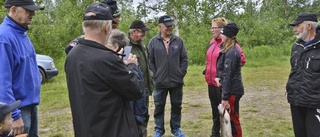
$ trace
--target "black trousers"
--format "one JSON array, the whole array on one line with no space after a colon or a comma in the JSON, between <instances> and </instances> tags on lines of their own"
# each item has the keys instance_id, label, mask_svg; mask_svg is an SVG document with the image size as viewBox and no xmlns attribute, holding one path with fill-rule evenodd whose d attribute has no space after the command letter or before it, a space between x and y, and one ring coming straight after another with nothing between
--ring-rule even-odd
<instances>
[{"instance_id":1,"label":"black trousers","mask_svg":"<svg viewBox=\"0 0 320 137\"><path fill-rule=\"evenodd\" d=\"M212 135L219 134L220 132L220 119L219 115L218 106L221 102L221 88L209 85L208 86L208 92L211 105L212 111L212 118L213 122L212 131Z\"/></svg>"},{"instance_id":2,"label":"black trousers","mask_svg":"<svg viewBox=\"0 0 320 137\"><path fill-rule=\"evenodd\" d=\"M320 108L316 109L314 108L300 107L292 105L290 105L291 109L292 119L293 126L295 137L320 137Z\"/></svg>"}]
</instances>

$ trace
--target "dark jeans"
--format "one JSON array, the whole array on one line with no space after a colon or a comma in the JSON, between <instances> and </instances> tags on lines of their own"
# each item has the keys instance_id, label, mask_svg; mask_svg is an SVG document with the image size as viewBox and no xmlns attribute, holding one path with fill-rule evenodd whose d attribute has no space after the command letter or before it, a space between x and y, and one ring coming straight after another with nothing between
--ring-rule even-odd
<instances>
[{"instance_id":1,"label":"dark jeans","mask_svg":"<svg viewBox=\"0 0 320 137\"><path fill-rule=\"evenodd\" d=\"M320 107L319 109L303 107L293 106L295 105L290 105L291 110L292 120L294 131L295 137L320 137L320 114Z\"/></svg>"},{"instance_id":2,"label":"dark jeans","mask_svg":"<svg viewBox=\"0 0 320 137\"><path fill-rule=\"evenodd\" d=\"M130 100L130 104L133 110L135 117L137 123L140 130L140 133L142 137L146 137L147 135L147 126L149 118L148 110L147 106L146 101L148 97L147 95L146 97L146 92L144 91L141 98L137 100L131 101Z\"/></svg>"},{"instance_id":3,"label":"dark jeans","mask_svg":"<svg viewBox=\"0 0 320 137\"><path fill-rule=\"evenodd\" d=\"M182 87L168 88L155 88L155 90L153 94L154 98L155 109L154 112L155 130L159 130L163 133L165 133L164 122L165 109L166 99L168 93L170 94L171 110L171 116L170 123L171 131L175 131L175 130L180 128L181 119L182 99L183 94L182 91L183 87L181 86Z\"/></svg>"},{"instance_id":4,"label":"dark jeans","mask_svg":"<svg viewBox=\"0 0 320 137\"><path fill-rule=\"evenodd\" d=\"M212 131L212 135L218 135L220 132L220 118L218 108L218 106L221 102L221 88L209 85L208 86L208 92L211 105L212 111L212 118L213 122Z\"/></svg>"},{"instance_id":5,"label":"dark jeans","mask_svg":"<svg viewBox=\"0 0 320 137\"><path fill-rule=\"evenodd\" d=\"M36 104L31 106L27 106L19 109L22 111L20 112L24 123L24 133L27 133L28 135L28 137L38 137L38 112Z\"/></svg>"}]
</instances>

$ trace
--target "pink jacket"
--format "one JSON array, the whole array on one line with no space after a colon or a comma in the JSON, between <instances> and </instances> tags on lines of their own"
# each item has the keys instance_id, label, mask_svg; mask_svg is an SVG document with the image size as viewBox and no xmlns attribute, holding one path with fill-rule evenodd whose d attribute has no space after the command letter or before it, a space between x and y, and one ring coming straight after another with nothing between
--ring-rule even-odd
<instances>
[{"instance_id":1,"label":"pink jacket","mask_svg":"<svg viewBox=\"0 0 320 137\"><path fill-rule=\"evenodd\" d=\"M214 79L215 79L217 68L217 63L220 51L220 47L219 46L221 45L222 41L221 39L217 39L213 38L210 42L210 46L208 49L206 53L206 64L205 73L205 77L207 84L213 86L217 86L217 84ZM244 66L246 59L244 54L239 44L237 43L236 45L239 49L240 50L242 66Z\"/></svg>"}]
</instances>

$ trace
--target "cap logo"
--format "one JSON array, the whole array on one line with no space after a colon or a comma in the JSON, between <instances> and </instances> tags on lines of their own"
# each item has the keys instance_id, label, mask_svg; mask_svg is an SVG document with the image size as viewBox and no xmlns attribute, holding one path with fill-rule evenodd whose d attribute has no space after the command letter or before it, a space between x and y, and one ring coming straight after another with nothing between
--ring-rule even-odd
<instances>
[{"instance_id":1,"label":"cap logo","mask_svg":"<svg viewBox=\"0 0 320 137\"><path fill-rule=\"evenodd\" d=\"M164 22L168 21L172 21L173 19L171 17L167 18L165 16L164 21Z\"/></svg>"}]
</instances>

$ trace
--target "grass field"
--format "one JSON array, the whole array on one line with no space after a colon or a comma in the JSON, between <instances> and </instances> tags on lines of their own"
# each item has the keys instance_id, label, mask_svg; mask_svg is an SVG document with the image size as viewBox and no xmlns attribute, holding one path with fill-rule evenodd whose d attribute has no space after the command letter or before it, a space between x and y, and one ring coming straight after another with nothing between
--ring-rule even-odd
<instances>
[{"instance_id":1,"label":"grass field","mask_svg":"<svg viewBox=\"0 0 320 137\"><path fill-rule=\"evenodd\" d=\"M245 89L245 94L240 101L240 119L244 137L293 137L293 135L289 105L287 102L285 94L285 86L289 71L288 58L285 58L273 66L256 67L255 65L250 65L249 60L247 60L248 64L242 70ZM41 137L73 137L72 120L69 104L67 88L65 80L65 75L63 69L64 60L56 60L56 65L60 71L59 75L43 84L41 90L41 103L39 106L39 133ZM206 137L210 136L212 123L211 116L211 110L207 91L207 87L202 72L205 66L190 66L185 80L184 94L182 114L182 130L190 137ZM149 132L148 136L152 136L154 124L153 113L154 108L152 96L150 98L150 119L148 127ZM167 101L165 123L166 132L165 136L170 136L169 119L170 108L169 101Z\"/></svg>"}]
</instances>

